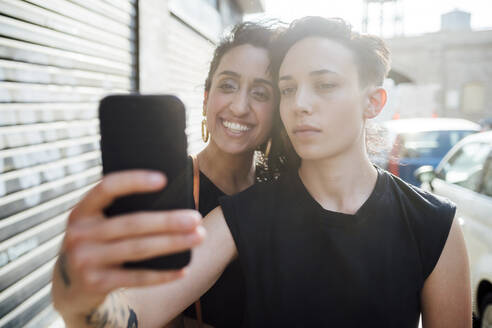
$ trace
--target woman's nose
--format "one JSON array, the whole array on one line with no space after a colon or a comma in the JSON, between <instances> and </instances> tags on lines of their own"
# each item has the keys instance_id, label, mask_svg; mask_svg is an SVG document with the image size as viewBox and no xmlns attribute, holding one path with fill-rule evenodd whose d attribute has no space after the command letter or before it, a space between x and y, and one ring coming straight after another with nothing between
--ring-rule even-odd
<instances>
[{"instance_id":1,"label":"woman's nose","mask_svg":"<svg viewBox=\"0 0 492 328\"><path fill-rule=\"evenodd\" d=\"M248 96L246 92L238 92L234 97L229 107L232 113L236 116L242 116L246 115L249 111L249 107Z\"/></svg>"},{"instance_id":2,"label":"woman's nose","mask_svg":"<svg viewBox=\"0 0 492 328\"><path fill-rule=\"evenodd\" d=\"M312 96L308 89L304 87L298 87L295 97L295 100L294 105L296 113L309 114L313 113L312 112L311 99Z\"/></svg>"}]
</instances>

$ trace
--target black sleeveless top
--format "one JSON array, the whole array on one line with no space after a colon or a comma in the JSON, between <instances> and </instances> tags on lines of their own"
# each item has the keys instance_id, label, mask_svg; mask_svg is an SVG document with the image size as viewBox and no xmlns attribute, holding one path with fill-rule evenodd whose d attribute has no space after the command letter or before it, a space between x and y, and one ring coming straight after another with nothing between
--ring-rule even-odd
<instances>
[{"instance_id":1,"label":"black sleeveless top","mask_svg":"<svg viewBox=\"0 0 492 328\"><path fill-rule=\"evenodd\" d=\"M208 292L201 297L202 316L204 323L211 325L217 328L226 327L237 327L241 326L245 304L245 285L241 270L237 260L230 263L221 276ZM178 205L187 204L194 207L193 194L193 164L190 156L187 165L180 176L176 178L175 182L170 184L159 193L151 208L155 210L161 210L165 208L179 208ZM208 213L219 205L219 198L226 195L209 180L207 176L200 172L199 212L205 217ZM183 312L187 316L196 319L195 307L192 305Z\"/></svg>"},{"instance_id":2,"label":"black sleeveless top","mask_svg":"<svg viewBox=\"0 0 492 328\"><path fill-rule=\"evenodd\" d=\"M279 180L255 185L240 194L222 197L220 201L224 215L237 247L240 263L246 283L246 304L243 326L248 327L417 327L420 313L420 294L425 280L433 270L445 245L455 212L455 206L450 202L412 186L378 167L378 178L373 192L354 216L323 209L311 196L301 181L297 172L284 175Z\"/></svg>"},{"instance_id":3,"label":"black sleeveless top","mask_svg":"<svg viewBox=\"0 0 492 328\"><path fill-rule=\"evenodd\" d=\"M217 328L226 327L241 327L245 303L245 285L238 259L230 263L216 283L200 298L202 312L203 322ZM208 213L219 205L219 198L225 195L214 183L200 171L199 211L204 218ZM196 319L195 305L193 304L185 310L184 314L189 317Z\"/></svg>"}]
</instances>

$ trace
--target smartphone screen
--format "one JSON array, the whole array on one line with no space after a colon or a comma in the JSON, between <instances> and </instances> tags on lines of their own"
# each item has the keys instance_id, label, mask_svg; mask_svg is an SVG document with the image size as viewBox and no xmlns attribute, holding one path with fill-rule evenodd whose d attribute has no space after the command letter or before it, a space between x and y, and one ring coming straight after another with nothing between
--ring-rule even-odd
<instances>
[{"instance_id":1,"label":"smartphone screen","mask_svg":"<svg viewBox=\"0 0 492 328\"><path fill-rule=\"evenodd\" d=\"M168 182L165 188L157 192L129 195L117 199L105 210L105 214L109 217L126 213L142 211L193 208L192 185L192 168L187 153L187 138L185 132L186 118L184 105L178 98L168 95L112 95L101 100L99 110L103 174L132 169L147 169L160 171L165 173ZM174 269L184 267L190 260L190 250L173 255L154 258L142 261L125 263L125 267L148 269Z\"/></svg>"}]
</instances>

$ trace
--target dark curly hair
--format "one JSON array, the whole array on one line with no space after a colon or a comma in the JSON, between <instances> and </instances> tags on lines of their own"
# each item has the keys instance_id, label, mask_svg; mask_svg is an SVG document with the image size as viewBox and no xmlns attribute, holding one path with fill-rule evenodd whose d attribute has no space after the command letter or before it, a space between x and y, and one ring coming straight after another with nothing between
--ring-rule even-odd
<instances>
[{"instance_id":1,"label":"dark curly hair","mask_svg":"<svg viewBox=\"0 0 492 328\"><path fill-rule=\"evenodd\" d=\"M213 57L210 65L208 74L205 83L205 91L210 91L213 76L217 69L223 56L230 50L239 46L248 44L262 49L270 50L271 43L278 33L275 21L267 21L263 23L249 22L243 22L234 26L230 33L221 39L218 45L215 49Z\"/></svg>"}]
</instances>

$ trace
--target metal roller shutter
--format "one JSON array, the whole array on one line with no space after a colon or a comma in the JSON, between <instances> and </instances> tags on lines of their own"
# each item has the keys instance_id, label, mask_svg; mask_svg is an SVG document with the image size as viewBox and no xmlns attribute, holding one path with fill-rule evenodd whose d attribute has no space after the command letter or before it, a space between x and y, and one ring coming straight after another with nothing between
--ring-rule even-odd
<instances>
[{"instance_id":1,"label":"metal roller shutter","mask_svg":"<svg viewBox=\"0 0 492 328\"><path fill-rule=\"evenodd\" d=\"M135 91L137 87L137 30L137 0L0 0L0 327L41 327L50 320L53 311L50 304L51 272L63 236L68 212L84 193L100 179L101 174L97 111L99 98L109 93Z\"/></svg>"},{"instance_id":2,"label":"metal roller shutter","mask_svg":"<svg viewBox=\"0 0 492 328\"><path fill-rule=\"evenodd\" d=\"M168 82L169 88L165 91L176 95L182 99L186 106L187 112L187 131L189 146L189 153L196 153L205 146L201 138L202 104L203 106L204 88L205 80L207 76L209 65L213 54L214 44L175 16L171 15L169 23L168 46L169 51L166 54L166 59L169 64L168 69Z\"/></svg>"}]
</instances>

